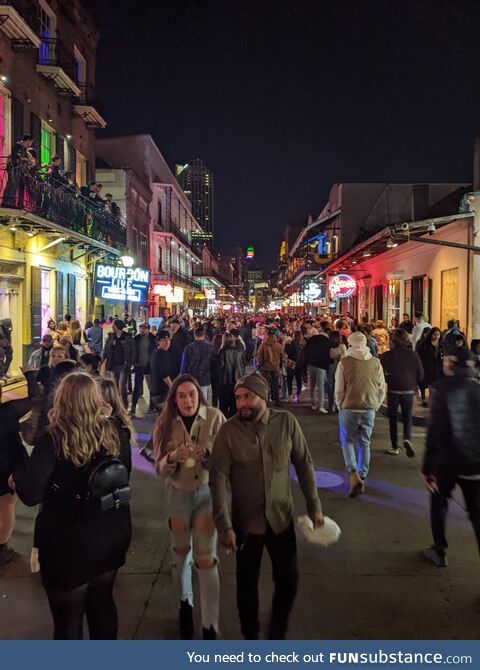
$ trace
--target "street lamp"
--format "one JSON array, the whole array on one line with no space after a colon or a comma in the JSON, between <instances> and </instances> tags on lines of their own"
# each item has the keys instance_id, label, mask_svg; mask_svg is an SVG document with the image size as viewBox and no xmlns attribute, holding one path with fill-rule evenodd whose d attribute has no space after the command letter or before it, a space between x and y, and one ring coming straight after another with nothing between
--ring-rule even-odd
<instances>
[{"instance_id":1,"label":"street lamp","mask_svg":"<svg viewBox=\"0 0 480 670\"><path fill-rule=\"evenodd\" d=\"M133 257L128 255L120 256L120 259L124 268L130 268L134 265L135 261ZM129 307L128 294L128 285L126 280L125 285L125 302L124 311L128 313L129 312L128 305Z\"/></svg>"}]
</instances>

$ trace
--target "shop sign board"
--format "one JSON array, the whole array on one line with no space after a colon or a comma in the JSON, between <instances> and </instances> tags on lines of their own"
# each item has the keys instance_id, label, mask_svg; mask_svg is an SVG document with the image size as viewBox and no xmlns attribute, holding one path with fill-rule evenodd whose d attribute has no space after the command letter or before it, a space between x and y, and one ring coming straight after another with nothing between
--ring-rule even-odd
<instances>
[{"instance_id":1,"label":"shop sign board","mask_svg":"<svg viewBox=\"0 0 480 670\"><path fill-rule=\"evenodd\" d=\"M216 298L216 293L215 289L205 289L204 291L206 299L209 300L215 300Z\"/></svg>"},{"instance_id":2,"label":"shop sign board","mask_svg":"<svg viewBox=\"0 0 480 670\"><path fill-rule=\"evenodd\" d=\"M101 263L96 263L95 272L94 292L95 296L107 301L125 301L137 303L143 303L147 301L150 284L150 271L146 268L133 267L131 268Z\"/></svg>"},{"instance_id":3,"label":"shop sign board","mask_svg":"<svg viewBox=\"0 0 480 670\"><path fill-rule=\"evenodd\" d=\"M340 274L334 276L329 279L328 289L331 299L342 299L351 296L355 292L357 285L357 281L350 276L345 274Z\"/></svg>"},{"instance_id":4,"label":"shop sign board","mask_svg":"<svg viewBox=\"0 0 480 670\"><path fill-rule=\"evenodd\" d=\"M322 295L322 291L323 285L319 284L316 282L310 282L303 290L301 293L301 296L304 302L311 303L319 299Z\"/></svg>"}]
</instances>

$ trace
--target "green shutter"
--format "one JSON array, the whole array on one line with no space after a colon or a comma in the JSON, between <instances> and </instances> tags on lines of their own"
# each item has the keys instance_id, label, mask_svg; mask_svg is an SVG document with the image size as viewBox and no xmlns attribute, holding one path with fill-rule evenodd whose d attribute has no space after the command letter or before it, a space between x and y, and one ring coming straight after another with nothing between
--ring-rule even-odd
<instances>
[{"instance_id":1,"label":"green shutter","mask_svg":"<svg viewBox=\"0 0 480 670\"><path fill-rule=\"evenodd\" d=\"M41 338L41 269L33 266L31 276L31 328L32 342L38 344Z\"/></svg>"}]
</instances>

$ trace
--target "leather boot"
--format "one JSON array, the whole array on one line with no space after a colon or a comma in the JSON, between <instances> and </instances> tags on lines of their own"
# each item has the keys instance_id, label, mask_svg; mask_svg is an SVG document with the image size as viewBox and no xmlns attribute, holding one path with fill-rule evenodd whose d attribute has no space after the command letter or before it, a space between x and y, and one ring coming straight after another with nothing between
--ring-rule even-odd
<instances>
[{"instance_id":1,"label":"leather boot","mask_svg":"<svg viewBox=\"0 0 480 670\"><path fill-rule=\"evenodd\" d=\"M364 492L364 483L360 476L356 470L355 470L350 473L349 477L350 483L349 497L355 497Z\"/></svg>"},{"instance_id":2,"label":"leather boot","mask_svg":"<svg viewBox=\"0 0 480 670\"><path fill-rule=\"evenodd\" d=\"M180 600L179 621L179 628L180 638L184 640L188 640L192 639L194 634L193 613L193 607L189 604L188 600Z\"/></svg>"}]
</instances>

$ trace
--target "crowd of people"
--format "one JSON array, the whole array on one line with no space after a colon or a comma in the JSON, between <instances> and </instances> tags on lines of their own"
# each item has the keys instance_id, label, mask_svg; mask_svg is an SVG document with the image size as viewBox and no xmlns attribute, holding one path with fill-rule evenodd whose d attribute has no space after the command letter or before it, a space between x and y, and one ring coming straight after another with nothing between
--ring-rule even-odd
<instances>
[{"instance_id":1,"label":"crowd of people","mask_svg":"<svg viewBox=\"0 0 480 670\"><path fill-rule=\"evenodd\" d=\"M120 207L113 201L113 195L109 193L102 194L103 184L91 179L87 184L79 186L76 182L76 177L73 172L66 170L63 165L62 157L56 154L51 157L48 164L42 165L39 155L35 147L32 135L24 134L21 140L15 143L8 158L6 168L7 181L3 193L3 206L21 209L25 207L35 210L41 209L46 214L55 199L62 199L66 194L72 201L80 198L85 205L110 216L115 221L121 223L122 219Z\"/></svg>"},{"instance_id":2,"label":"crowd of people","mask_svg":"<svg viewBox=\"0 0 480 670\"><path fill-rule=\"evenodd\" d=\"M15 555L8 543L14 527L16 495L28 505L42 504L36 522L33 542L52 615L55 639L80 639L85 615L91 639L116 638L118 621L112 589L118 569L124 564L131 536L129 473L131 469L132 421L143 399L144 411L157 414L150 445L142 451L166 482L166 500L180 638L194 637L192 569L198 572L203 639L219 637L219 607L218 544L235 553L237 566L237 606L244 638L258 638L258 579L264 546L271 557L274 591L268 637L284 639L297 588L298 572L289 463L294 466L313 526L321 527L324 520L311 457L301 426L282 403L298 403L303 389L309 392L311 410L319 416L337 413L342 452L349 481L350 498L364 494L370 465L370 445L376 414L386 398L391 444L385 453L396 457L402 447L409 458L415 455L411 437L414 397L429 405L430 417L423 472L430 495L433 542L424 555L438 566L446 565L445 515L451 490L458 480L480 545L480 434L476 413L480 408L480 353L477 339L468 346L458 323L451 321L444 333L426 322L421 314L392 323L357 321L350 314L294 317L277 316L188 318L185 314L166 319L158 330L124 312L122 320L115 316L82 324L67 314L58 325L51 319L40 343L23 369L28 383L28 398L0 404L0 565L6 565ZM403 441L398 440L398 406L402 411ZM22 443L35 445L30 456Z\"/></svg>"}]
</instances>

